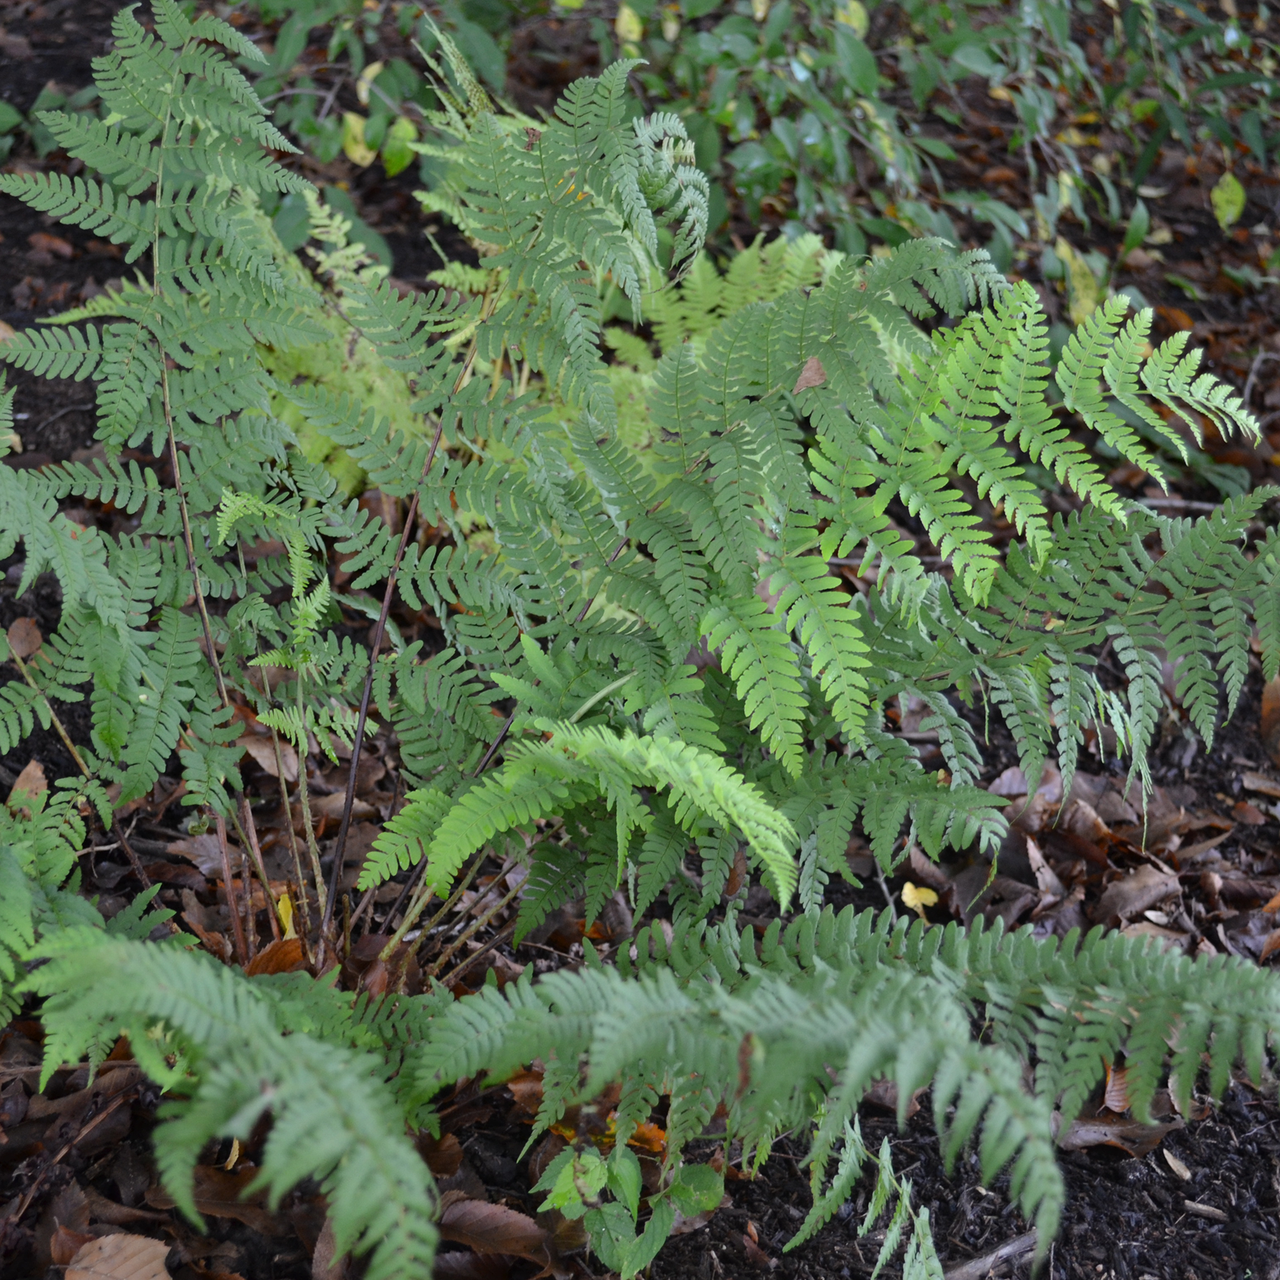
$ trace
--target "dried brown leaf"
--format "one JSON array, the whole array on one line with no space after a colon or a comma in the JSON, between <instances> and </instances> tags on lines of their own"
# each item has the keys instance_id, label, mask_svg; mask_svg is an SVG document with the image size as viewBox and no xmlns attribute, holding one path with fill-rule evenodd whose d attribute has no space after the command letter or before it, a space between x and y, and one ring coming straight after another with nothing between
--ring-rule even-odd
<instances>
[{"instance_id":1,"label":"dried brown leaf","mask_svg":"<svg viewBox=\"0 0 1280 1280\"><path fill-rule=\"evenodd\" d=\"M1156 1148L1167 1133L1184 1127L1182 1119L1162 1124L1144 1125L1133 1119L1106 1119L1081 1117L1072 1122L1066 1133L1058 1137L1058 1145L1065 1150L1081 1150L1101 1145L1117 1147L1135 1158L1141 1158Z\"/></svg>"},{"instance_id":2,"label":"dried brown leaf","mask_svg":"<svg viewBox=\"0 0 1280 1280\"><path fill-rule=\"evenodd\" d=\"M119 1233L97 1239L85 1244L75 1255L65 1273L65 1280L171 1280L165 1262L170 1246L161 1240L125 1233Z\"/></svg>"},{"instance_id":3,"label":"dried brown leaf","mask_svg":"<svg viewBox=\"0 0 1280 1280\"><path fill-rule=\"evenodd\" d=\"M1126 919L1139 914L1178 890L1178 876L1173 873L1146 863L1125 877L1112 883L1104 892L1094 911L1094 918L1100 922L1113 922L1118 919Z\"/></svg>"},{"instance_id":4,"label":"dried brown leaf","mask_svg":"<svg viewBox=\"0 0 1280 1280\"><path fill-rule=\"evenodd\" d=\"M302 940L296 937L276 939L257 954L249 963L245 971L248 976L288 973L306 968L306 958Z\"/></svg>"},{"instance_id":5,"label":"dried brown leaf","mask_svg":"<svg viewBox=\"0 0 1280 1280\"><path fill-rule=\"evenodd\" d=\"M824 367L818 357L812 355L806 361L793 389L793 394L798 394L805 389L817 387L824 384L827 376Z\"/></svg>"},{"instance_id":6,"label":"dried brown leaf","mask_svg":"<svg viewBox=\"0 0 1280 1280\"><path fill-rule=\"evenodd\" d=\"M15 781L8 798L8 805L12 810L21 807L48 790L47 779L42 764L33 758L22 770Z\"/></svg>"},{"instance_id":7,"label":"dried brown leaf","mask_svg":"<svg viewBox=\"0 0 1280 1280\"><path fill-rule=\"evenodd\" d=\"M236 741L236 745L246 752L263 771L273 777L280 777L280 771L277 765L276 754L271 739L257 734L246 734ZM293 783L298 780L298 757L295 749L286 742L281 742L279 746L280 752L280 763L283 767L286 782Z\"/></svg>"},{"instance_id":8,"label":"dried brown leaf","mask_svg":"<svg viewBox=\"0 0 1280 1280\"><path fill-rule=\"evenodd\" d=\"M1275 798L1280 798L1280 782L1255 771L1245 771L1241 776L1242 785L1245 789L1266 795Z\"/></svg>"},{"instance_id":9,"label":"dried brown leaf","mask_svg":"<svg viewBox=\"0 0 1280 1280\"><path fill-rule=\"evenodd\" d=\"M444 1239L467 1246L477 1253L516 1255L548 1267L552 1261L551 1243L547 1232L531 1218L505 1206L472 1199L459 1199L444 1205L439 1222L440 1235Z\"/></svg>"},{"instance_id":10,"label":"dried brown leaf","mask_svg":"<svg viewBox=\"0 0 1280 1280\"><path fill-rule=\"evenodd\" d=\"M256 1191L241 1199L259 1172L255 1166L246 1164L232 1173L217 1166L196 1166L194 1170L194 1204L202 1215L235 1219L264 1235L278 1234L289 1230L288 1224L262 1207L266 1196L265 1190ZM156 1186L147 1190L146 1202L156 1208L167 1209L174 1207L174 1201L163 1188Z\"/></svg>"},{"instance_id":11,"label":"dried brown leaf","mask_svg":"<svg viewBox=\"0 0 1280 1280\"><path fill-rule=\"evenodd\" d=\"M27 659L39 650L43 643L43 637L39 627L33 618L25 617L16 620L8 629L7 637L10 648L20 658Z\"/></svg>"},{"instance_id":12,"label":"dried brown leaf","mask_svg":"<svg viewBox=\"0 0 1280 1280\"><path fill-rule=\"evenodd\" d=\"M1280 766L1280 676L1264 685L1261 710L1261 735L1263 745L1271 759ZM1280 795L1280 791L1266 793ZM1245 786L1250 786L1246 780Z\"/></svg>"}]
</instances>

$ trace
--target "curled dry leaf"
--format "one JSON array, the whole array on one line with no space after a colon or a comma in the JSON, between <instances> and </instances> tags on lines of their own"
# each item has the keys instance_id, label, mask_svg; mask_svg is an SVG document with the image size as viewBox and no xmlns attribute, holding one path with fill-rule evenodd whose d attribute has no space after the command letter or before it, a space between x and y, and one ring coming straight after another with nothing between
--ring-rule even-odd
<instances>
[{"instance_id":1,"label":"curled dry leaf","mask_svg":"<svg viewBox=\"0 0 1280 1280\"><path fill-rule=\"evenodd\" d=\"M549 1268L553 1260L550 1237L533 1219L503 1205L470 1199L451 1199L450 1193L445 1195L439 1223L440 1236L444 1239L468 1246L477 1253L516 1255Z\"/></svg>"},{"instance_id":2,"label":"curled dry leaf","mask_svg":"<svg viewBox=\"0 0 1280 1280\"><path fill-rule=\"evenodd\" d=\"M66 1270L65 1280L171 1280L165 1265L170 1246L163 1241L127 1233L117 1233L88 1242L79 1249Z\"/></svg>"},{"instance_id":3,"label":"curled dry leaf","mask_svg":"<svg viewBox=\"0 0 1280 1280\"><path fill-rule=\"evenodd\" d=\"M17 620L8 628L7 637L10 648L20 658L27 659L39 650L43 643L43 636L35 620L28 616Z\"/></svg>"},{"instance_id":4,"label":"curled dry leaf","mask_svg":"<svg viewBox=\"0 0 1280 1280\"><path fill-rule=\"evenodd\" d=\"M1065 1150L1081 1150L1101 1145L1117 1147L1135 1158L1141 1158L1156 1148L1167 1133L1184 1127L1183 1121L1179 1119L1166 1123L1145 1125L1136 1120L1127 1118L1113 1119L1089 1118L1081 1117L1072 1122L1066 1133L1058 1137L1058 1145Z\"/></svg>"},{"instance_id":5,"label":"curled dry leaf","mask_svg":"<svg viewBox=\"0 0 1280 1280\"><path fill-rule=\"evenodd\" d=\"M1245 771L1241 776L1242 785L1248 790L1275 798L1280 798L1280 782L1265 775L1252 771Z\"/></svg>"},{"instance_id":6,"label":"curled dry leaf","mask_svg":"<svg viewBox=\"0 0 1280 1280\"><path fill-rule=\"evenodd\" d=\"M1185 1182L1190 1182L1192 1178L1191 1172L1185 1164L1166 1147L1162 1152L1165 1162L1176 1177Z\"/></svg>"},{"instance_id":7,"label":"curled dry leaf","mask_svg":"<svg viewBox=\"0 0 1280 1280\"><path fill-rule=\"evenodd\" d=\"M216 1166L196 1166L194 1170L194 1203L201 1215L234 1219L264 1235L271 1236L288 1230L288 1224L262 1207L267 1193L263 1190L245 1194L260 1171L253 1165L245 1164L233 1173ZM165 1209L174 1207L174 1201L160 1186L149 1188L145 1196L147 1203L156 1208Z\"/></svg>"}]
</instances>

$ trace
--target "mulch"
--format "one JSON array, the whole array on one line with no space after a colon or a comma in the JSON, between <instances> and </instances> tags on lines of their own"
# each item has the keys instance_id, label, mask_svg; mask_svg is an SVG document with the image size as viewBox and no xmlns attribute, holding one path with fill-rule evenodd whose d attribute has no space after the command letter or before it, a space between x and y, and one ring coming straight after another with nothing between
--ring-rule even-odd
<instances>
[{"instance_id":1,"label":"mulch","mask_svg":"<svg viewBox=\"0 0 1280 1280\"><path fill-rule=\"evenodd\" d=\"M901 912L907 882L934 889L931 920L995 918L1050 934L1103 923L1193 953L1234 953L1269 965L1280 941L1273 901L1280 892L1280 763L1264 745L1262 681L1256 658L1239 709L1208 753L1186 731L1172 692L1154 763L1155 792L1144 824L1123 776L1104 765L1106 743L1091 742L1069 794L1052 769L1029 799L1008 738L992 729L982 783L1012 800L1017 818L989 889L986 864L953 855L934 865L917 856L881 882L856 841L849 856L865 887L832 886L833 902ZM172 1208L157 1182L149 1144L160 1098L121 1048L93 1083L74 1065L37 1090L41 1027L30 1009L0 1033L0 1260L5 1278L58 1276L87 1240L124 1232L163 1240L174 1280L281 1280L319 1275L325 1208L313 1185L299 1185L273 1213L260 1197L241 1198L264 1133L240 1147L210 1145L197 1171L210 1232L200 1235ZM1170 1120L1157 1141L1099 1096L1091 1120L1103 1140L1062 1154L1069 1200L1046 1273L1054 1280L1280 1278L1280 1111L1274 1093L1235 1079L1222 1102ZM1250 204L1233 234L1221 234L1207 201L1220 161L1167 146L1148 182L1168 193L1150 203L1167 237L1161 253L1131 255L1114 283L1135 285L1158 312L1158 337L1186 329L1214 372L1249 392L1251 407L1274 431L1259 448L1214 440L1205 447L1217 461L1246 469L1254 483L1280 481L1280 362L1259 357L1280 351L1277 290L1241 287L1237 273L1267 259L1280 215L1276 175L1245 172ZM811 1203L801 1140L781 1139L759 1178L729 1177L726 1205L670 1242L649 1272L657 1280L765 1275L831 1280L870 1275L885 1223L859 1237L866 1187L806 1246L783 1252ZM538 1218L530 1187L557 1137L525 1152L538 1078L531 1072L510 1087L463 1087L444 1102L443 1139L420 1143L449 1205L439 1276L532 1277L540 1264L517 1256L479 1257L449 1209L479 1202ZM1028 1274L1029 1254L1006 1249L1028 1233L1001 1177L984 1187L972 1155L944 1172L925 1097L904 1132L872 1101L863 1105L862 1129L871 1146L888 1136L895 1166L929 1210L943 1264L963 1276ZM17 329L90 297L126 272L116 250L0 196L0 320ZM208 837L188 832L174 778L119 817L129 845L178 917L215 955L230 956L230 917ZM21 0L0 10L3 96L24 112L50 80L70 91L87 84L116 6L99 0ZM489 863L454 915L420 943L415 983L446 957L455 991L474 989L492 968L501 981L582 961L581 908L571 904L516 950L500 942L460 973L455 966L491 941L507 920L502 914L454 953L448 947L511 883L511 868ZM599 70L586 12L558 19L528 18L514 30L509 59L511 98L525 110L545 109L572 78ZM348 186L362 215L392 246L395 278L417 288L439 261L425 239L411 172L391 181L342 157L308 175ZM39 467L92 448L93 418L85 386L11 374L23 450L5 464ZM984 186L1016 207L1028 203L1025 161L1006 147L1014 123L1004 106L971 93L960 134L947 134L960 158L939 165L952 187ZM290 829L269 749L245 716L246 771L273 895L293 886ZM345 881L404 793L393 743L382 736L364 757ZM83 861L84 887L110 916L140 888L117 838L99 831ZM57 736L37 732L0 763L0 788L72 771ZM0 592L0 626L31 617L46 635L57 625L57 585L43 580L19 600L12 556ZM322 851L331 857L346 769L307 761ZM344 980L354 986L393 925L401 884L380 889ZM571 1223L538 1217L566 1275L595 1274ZM1130 489L1190 515L1219 495L1187 476L1167 500L1133 475ZM1115 258L1123 232L1096 220L1070 229L1075 246ZM604 954L627 940L630 915L620 902L590 934ZM1031 253L1022 269L1056 320L1066 303ZM919 732L920 708L899 707L897 731L914 734L928 766L938 748ZM7 167L67 169L65 156L39 157L21 141ZM405 613L396 620L409 637L435 635L431 618ZM265 909L256 912L259 967L272 967ZM83 706L61 708L74 736L88 736ZM112 513L90 506L73 517L111 530ZM965 1265L1004 1249L1006 1257L987 1270ZM771 905L758 895L748 905L763 925ZM711 1139L694 1150L735 1161ZM961 234L980 240L984 230L956 218ZM751 235L731 206L733 234Z\"/></svg>"}]
</instances>

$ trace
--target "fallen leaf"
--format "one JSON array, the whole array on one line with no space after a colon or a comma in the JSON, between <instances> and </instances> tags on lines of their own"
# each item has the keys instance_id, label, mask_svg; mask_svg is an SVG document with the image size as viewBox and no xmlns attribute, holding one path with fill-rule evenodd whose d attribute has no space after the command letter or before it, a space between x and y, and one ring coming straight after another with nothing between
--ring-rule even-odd
<instances>
[{"instance_id":1,"label":"fallen leaf","mask_svg":"<svg viewBox=\"0 0 1280 1280\"><path fill-rule=\"evenodd\" d=\"M915 911L922 920L926 919L924 907L936 905L938 901L938 894L932 889L924 887L919 887L910 882L905 882L901 895L904 905Z\"/></svg>"},{"instance_id":2,"label":"fallen leaf","mask_svg":"<svg viewBox=\"0 0 1280 1280\"><path fill-rule=\"evenodd\" d=\"M88 1242L76 1253L65 1273L65 1280L171 1280L165 1265L170 1246L163 1241L126 1233L117 1233Z\"/></svg>"},{"instance_id":3,"label":"fallen leaf","mask_svg":"<svg viewBox=\"0 0 1280 1280\"><path fill-rule=\"evenodd\" d=\"M9 646L17 656L25 660L40 649L44 638L34 619L26 617L16 620L8 629L7 636Z\"/></svg>"},{"instance_id":4,"label":"fallen leaf","mask_svg":"<svg viewBox=\"0 0 1280 1280\"><path fill-rule=\"evenodd\" d=\"M1247 197L1243 186L1233 173L1226 171L1219 179L1210 192L1210 201L1217 221L1224 232L1239 219L1245 208Z\"/></svg>"},{"instance_id":5,"label":"fallen leaf","mask_svg":"<svg viewBox=\"0 0 1280 1280\"><path fill-rule=\"evenodd\" d=\"M1166 1147L1162 1151L1163 1158L1172 1172L1181 1180L1185 1182L1191 1181L1192 1176L1191 1172L1183 1162Z\"/></svg>"},{"instance_id":6,"label":"fallen leaf","mask_svg":"<svg viewBox=\"0 0 1280 1280\"><path fill-rule=\"evenodd\" d=\"M347 1254L338 1252L331 1217L326 1217L312 1255L312 1280L346 1280L349 1270Z\"/></svg>"},{"instance_id":7,"label":"fallen leaf","mask_svg":"<svg viewBox=\"0 0 1280 1280\"><path fill-rule=\"evenodd\" d=\"M346 797L341 791L327 795L310 797L313 817L325 817L340 821ZM377 812L373 806L356 796L353 801L351 813L353 819L365 819L375 816Z\"/></svg>"},{"instance_id":8,"label":"fallen leaf","mask_svg":"<svg viewBox=\"0 0 1280 1280\"><path fill-rule=\"evenodd\" d=\"M438 1179L451 1177L456 1174L463 1161L463 1152L460 1142L454 1134L446 1134L438 1139L423 1131L415 1140L415 1146L431 1172Z\"/></svg>"},{"instance_id":9,"label":"fallen leaf","mask_svg":"<svg viewBox=\"0 0 1280 1280\"><path fill-rule=\"evenodd\" d=\"M1280 928L1270 932L1264 941L1259 957L1260 963L1266 960L1280 948Z\"/></svg>"},{"instance_id":10,"label":"fallen leaf","mask_svg":"<svg viewBox=\"0 0 1280 1280\"><path fill-rule=\"evenodd\" d=\"M806 389L813 388L823 385L827 377L824 367L818 357L812 355L806 361L793 389L793 394L797 394Z\"/></svg>"},{"instance_id":11,"label":"fallen leaf","mask_svg":"<svg viewBox=\"0 0 1280 1280\"><path fill-rule=\"evenodd\" d=\"M237 740L236 745L246 752L262 770L272 777L280 777L275 750L270 739L256 734L247 734ZM280 742L280 762L283 767L285 780L291 784L298 780L298 759L296 751L293 746L285 742Z\"/></svg>"},{"instance_id":12,"label":"fallen leaf","mask_svg":"<svg viewBox=\"0 0 1280 1280\"><path fill-rule=\"evenodd\" d=\"M863 1100L888 1111L896 1113L898 1109L899 1094L896 1082L882 1077L872 1082L863 1095ZM913 1091L907 1105L906 1116L909 1120L920 1111L919 1097L926 1091L924 1087Z\"/></svg>"},{"instance_id":13,"label":"fallen leaf","mask_svg":"<svg viewBox=\"0 0 1280 1280\"><path fill-rule=\"evenodd\" d=\"M1117 1147L1135 1158L1141 1158L1156 1148L1168 1132L1183 1128L1185 1123L1181 1119L1162 1124L1144 1125L1133 1119L1082 1118L1074 1120L1066 1132L1058 1137L1058 1146L1065 1150L1081 1150L1101 1145Z\"/></svg>"},{"instance_id":14,"label":"fallen leaf","mask_svg":"<svg viewBox=\"0 0 1280 1280\"><path fill-rule=\"evenodd\" d=\"M47 780L42 764L33 758L20 772L11 789L7 803L11 809L19 807L49 790Z\"/></svg>"},{"instance_id":15,"label":"fallen leaf","mask_svg":"<svg viewBox=\"0 0 1280 1280\"><path fill-rule=\"evenodd\" d=\"M204 876L211 878L220 877L223 867L220 847L216 836L211 834L194 835L168 843L167 853L176 854L192 862ZM233 867L237 865L240 852L237 846L228 845Z\"/></svg>"},{"instance_id":16,"label":"fallen leaf","mask_svg":"<svg viewBox=\"0 0 1280 1280\"><path fill-rule=\"evenodd\" d=\"M1233 807L1233 816L1236 821L1245 825L1254 826L1264 825L1268 820L1267 816L1252 803L1245 801L1239 801Z\"/></svg>"},{"instance_id":17,"label":"fallen leaf","mask_svg":"<svg viewBox=\"0 0 1280 1280\"><path fill-rule=\"evenodd\" d=\"M98 1238L92 1233L77 1231L58 1222L49 1242L50 1256L53 1264L62 1267L68 1266L82 1247Z\"/></svg>"},{"instance_id":18,"label":"fallen leaf","mask_svg":"<svg viewBox=\"0 0 1280 1280\"><path fill-rule=\"evenodd\" d=\"M1112 922L1139 914L1178 890L1178 877L1174 873L1146 864L1125 877L1112 883L1104 892L1093 913L1099 923Z\"/></svg>"},{"instance_id":19,"label":"fallen leaf","mask_svg":"<svg viewBox=\"0 0 1280 1280\"><path fill-rule=\"evenodd\" d=\"M295 972L306 967L306 959L301 938L294 937L275 940L258 953L249 963L245 971L248 976L266 975Z\"/></svg>"},{"instance_id":20,"label":"fallen leaf","mask_svg":"<svg viewBox=\"0 0 1280 1280\"><path fill-rule=\"evenodd\" d=\"M64 238L45 232L34 232L28 236L28 243L36 253L52 257L56 256L68 260L74 257L75 253L74 247Z\"/></svg>"},{"instance_id":21,"label":"fallen leaf","mask_svg":"<svg viewBox=\"0 0 1280 1280\"><path fill-rule=\"evenodd\" d=\"M1269 756L1276 764L1280 765L1280 675L1265 684L1263 691L1261 713L1261 734L1263 745Z\"/></svg>"},{"instance_id":22,"label":"fallen leaf","mask_svg":"<svg viewBox=\"0 0 1280 1280\"><path fill-rule=\"evenodd\" d=\"M450 1193L445 1194L438 1228L442 1238L472 1248L476 1253L517 1255L548 1267L552 1260L550 1237L533 1219L506 1206L473 1199L450 1199Z\"/></svg>"},{"instance_id":23,"label":"fallen leaf","mask_svg":"<svg viewBox=\"0 0 1280 1280\"><path fill-rule=\"evenodd\" d=\"M1280 799L1280 782L1257 772L1245 771L1241 776L1242 785L1245 789Z\"/></svg>"},{"instance_id":24,"label":"fallen leaf","mask_svg":"<svg viewBox=\"0 0 1280 1280\"><path fill-rule=\"evenodd\" d=\"M1018 176L1016 172L1007 166L998 166L987 169L982 175L982 184L987 185L1013 184L1017 182Z\"/></svg>"},{"instance_id":25,"label":"fallen leaf","mask_svg":"<svg viewBox=\"0 0 1280 1280\"><path fill-rule=\"evenodd\" d=\"M289 1230L288 1224L262 1207L267 1193L263 1189L242 1198L260 1170L247 1163L233 1173L216 1166L196 1166L193 1171L195 1208L203 1215L234 1219L268 1237ZM146 1202L158 1209L174 1208L174 1201L162 1187L154 1186L146 1192Z\"/></svg>"}]
</instances>

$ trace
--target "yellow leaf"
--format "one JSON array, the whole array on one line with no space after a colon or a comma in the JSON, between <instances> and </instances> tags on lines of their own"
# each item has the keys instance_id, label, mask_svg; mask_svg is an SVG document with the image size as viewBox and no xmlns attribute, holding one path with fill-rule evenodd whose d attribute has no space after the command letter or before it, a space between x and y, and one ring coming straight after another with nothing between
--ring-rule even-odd
<instances>
[{"instance_id":1,"label":"yellow leaf","mask_svg":"<svg viewBox=\"0 0 1280 1280\"><path fill-rule=\"evenodd\" d=\"M638 13L625 2L619 6L615 22L615 31L621 41L632 43L639 41L644 35L644 24Z\"/></svg>"},{"instance_id":2,"label":"yellow leaf","mask_svg":"<svg viewBox=\"0 0 1280 1280\"><path fill-rule=\"evenodd\" d=\"M343 151L352 162L361 167L365 167L372 163L377 153L364 142L365 118L354 112L345 112L343 118L343 128L342 143Z\"/></svg>"},{"instance_id":3,"label":"yellow leaf","mask_svg":"<svg viewBox=\"0 0 1280 1280\"><path fill-rule=\"evenodd\" d=\"M1058 236L1053 250L1066 268L1067 274L1070 318L1074 324L1080 325L1089 317L1101 299L1102 291L1098 281L1081 254L1064 237Z\"/></svg>"},{"instance_id":4,"label":"yellow leaf","mask_svg":"<svg viewBox=\"0 0 1280 1280\"><path fill-rule=\"evenodd\" d=\"M1211 202L1216 219L1224 232L1240 217L1244 210L1246 202L1246 191L1234 174L1225 172L1212 189L1210 195Z\"/></svg>"},{"instance_id":5,"label":"yellow leaf","mask_svg":"<svg viewBox=\"0 0 1280 1280\"><path fill-rule=\"evenodd\" d=\"M356 86L357 97L361 105L367 106L369 102L372 83L384 68L385 62L377 61L368 65L359 76Z\"/></svg>"},{"instance_id":6,"label":"yellow leaf","mask_svg":"<svg viewBox=\"0 0 1280 1280\"><path fill-rule=\"evenodd\" d=\"M835 17L837 22L850 26L861 39L866 37L869 27L869 17L865 6L858 0L842 0L836 7Z\"/></svg>"},{"instance_id":7,"label":"yellow leaf","mask_svg":"<svg viewBox=\"0 0 1280 1280\"><path fill-rule=\"evenodd\" d=\"M284 939L290 939L297 937L294 921L294 909L289 895L285 892L278 900L278 913L280 921L285 925Z\"/></svg>"},{"instance_id":8,"label":"yellow leaf","mask_svg":"<svg viewBox=\"0 0 1280 1280\"><path fill-rule=\"evenodd\" d=\"M910 909L916 911L922 920L926 917L924 907L936 905L938 901L938 894L930 888L917 886L908 881L904 886L901 895L903 903Z\"/></svg>"}]
</instances>

